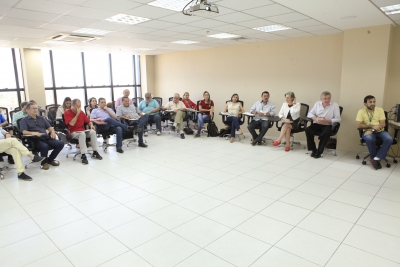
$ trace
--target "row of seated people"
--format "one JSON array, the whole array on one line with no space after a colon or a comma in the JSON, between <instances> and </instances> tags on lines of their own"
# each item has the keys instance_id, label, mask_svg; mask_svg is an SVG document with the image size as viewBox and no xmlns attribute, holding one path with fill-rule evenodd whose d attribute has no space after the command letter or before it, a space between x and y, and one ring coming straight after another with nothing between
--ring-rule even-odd
<instances>
[{"instance_id":1,"label":"row of seated people","mask_svg":"<svg viewBox=\"0 0 400 267\"><path fill-rule=\"evenodd\" d=\"M158 102L153 100L150 94L146 94L145 99L140 103L138 108L130 104L130 100L127 96L122 98L122 104L117 109L117 113L106 107L106 102L104 98L99 98L99 107L90 111L90 119L82 112L80 99L72 99L71 108L64 112L64 120L74 138L78 139L81 146L82 163L87 164L86 154L87 152L86 139L90 138L93 149L93 157L100 160L102 159L98 152L97 137L94 127L93 122L97 123L99 128L104 127L112 130L117 136L117 151L122 153L122 131L133 131L136 125L136 131L141 134L151 116L159 116L158 109L175 110L173 115L174 127L178 127L182 138L183 132L183 114L187 108L184 101L180 101L180 94L175 94L173 100L163 107L159 107ZM363 136L370 153L370 159L372 166L376 169L381 168L380 159L384 159L394 139L384 130L385 124L385 115L382 108L375 107L375 97L367 96L364 100L364 108L359 110L356 120L358 129L363 129ZM316 102L314 106L307 116L313 123L305 129L308 150L311 151L311 157L320 158L327 142L331 135L332 124L340 122L340 112L338 104L332 101L330 92L323 92L320 97L320 101ZM23 134L35 136L35 142L40 151L42 168L46 170L50 165L58 167L59 163L55 159L64 146L63 142L55 139L56 135L54 130L46 119L37 115L38 109L36 103L29 102L24 109L27 115L20 120L20 130ZM251 145L258 144L268 130L267 122L275 116L275 104L269 100L269 93L265 90L261 95L261 101L257 101L250 110L254 117L248 128L253 137ZM293 92L289 92L285 94L286 100L283 104L278 116L284 121L289 122L284 124L279 137L272 143L277 147L285 137L288 142L284 150L289 151L288 146L292 127L301 119L299 113L300 109ZM233 124L231 134L234 138L235 131L241 131L237 119L245 112L239 101L239 96L235 93L225 107L225 111L233 115L229 121ZM197 118L198 126L198 131L195 137L199 137L201 127L204 122L209 119L214 110L214 104L208 92L203 92L204 100L200 101ZM384 141L380 149L376 151L376 137ZM315 143L314 137L317 132L320 140L318 148ZM142 135L139 135L139 146L147 147L143 142ZM258 135L254 130L258 125L261 129ZM156 123L157 130L162 131L157 124L157 118L152 118ZM85 131L85 123L90 127L90 131ZM124 119L127 123L122 123L116 119ZM193 107L194 103L189 100L189 104ZM49 156L47 151L54 149ZM7 150L0 148L0 153ZM4 133L4 137L0 139L7 139Z\"/></svg>"}]
</instances>

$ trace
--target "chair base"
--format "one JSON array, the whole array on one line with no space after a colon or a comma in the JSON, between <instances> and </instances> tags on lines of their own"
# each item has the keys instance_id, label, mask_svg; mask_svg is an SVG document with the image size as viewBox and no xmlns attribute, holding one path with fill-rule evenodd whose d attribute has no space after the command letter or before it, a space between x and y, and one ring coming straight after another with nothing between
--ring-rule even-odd
<instances>
[{"instance_id":1,"label":"chair base","mask_svg":"<svg viewBox=\"0 0 400 267\"><path fill-rule=\"evenodd\" d=\"M235 135L235 139L238 138L240 142L241 140L242 136L244 140L245 139L245 135L244 134L240 135L241 134L237 134ZM226 141L227 140L231 138L231 134L226 134L222 137L225 137Z\"/></svg>"},{"instance_id":2,"label":"chair base","mask_svg":"<svg viewBox=\"0 0 400 267\"><path fill-rule=\"evenodd\" d=\"M336 149L329 149L325 148L324 151L326 149L331 152L333 152L331 153L335 156L337 156ZM308 149L305 154L309 154L310 151ZM323 156L323 154L321 154L321 159Z\"/></svg>"},{"instance_id":3,"label":"chair base","mask_svg":"<svg viewBox=\"0 0 400 267\"><path fill-rule=\"evenodd\" d=\"M261 141L261 144L258 145L265 145L266 146L267 145L267 141L275 142L274 141L274 140L270 138L267 138L263 137ZM254 139L249 140L252 142L253 140Z\"/></svg>"},{"instance_id":4,"label":"chair base","mask_svg":"<svg viewBox=\"0 0 400 267\"><path fill-rule=\"evenodd\" d=\"M368 164L367 163L367 160L365 159L369 158L370 155L369 152L359 152L358 154L357 152L356 159L359 159L360 158L359 154L368 154L363 158L362 163L364 165ZM385 159L380 159L386 161L386 167L389 168L391 167L391 165L388 160L387 158L383 158ZM393 163L397 164L396 163L398 162L396 158L397 157L390 156L392 155L388 155L386 156L393 159Z\"/></svg>"},{"instance_id":5,"label":"chair base","mask_svg":"<svg viewBox=\"0 0 400 267\"><path fill-rule=\"evenodd\" d=\"M2 173L3 171L3 169L9 169L9 167L7 166L3 166L5 167L1 167L0 170L0 180L4 180L4 174Z\"/></svg>"},{"instance_id":6,"label":"chair base","mask_svg":"<svg viewBox=\"0 0 400 267\"><path fill-rule=\"evenodd\" d=\"M81 153L80 151L76 151L74 152L68 153L66 156L66 158L69 158L69 155L74 155L73 158L73 160L76 160L76 157L82 154ZM88 155L89 153L92 157L92 153L90 153L94 151L92 150L88 150Z\"/></svg>"}]
</instances>

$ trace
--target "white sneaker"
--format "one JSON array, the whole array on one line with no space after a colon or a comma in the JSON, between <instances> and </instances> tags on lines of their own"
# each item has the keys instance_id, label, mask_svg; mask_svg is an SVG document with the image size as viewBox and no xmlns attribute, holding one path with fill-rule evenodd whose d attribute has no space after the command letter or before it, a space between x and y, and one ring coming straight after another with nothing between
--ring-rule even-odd
<instances>
[{"instance_id":1,"label":"white sneaker","mask_svg":"<svg viewBox=\"0 0 400 267\"><path fill-rule=\"evenodd\" d=\"M145 137L149 136L148 135L148 131L145 131L144 134Z\"/></svg>"},{"instance_id":2,"label":"white sneaker","mask_svg":"<svg viewBox=\"0 0 400 267\"><path fill-rule=\"evenodd\" d=\"M157 136L160 136L161 134L161 132L159 131L157 131Z\"/></svg>"}]
</instances>

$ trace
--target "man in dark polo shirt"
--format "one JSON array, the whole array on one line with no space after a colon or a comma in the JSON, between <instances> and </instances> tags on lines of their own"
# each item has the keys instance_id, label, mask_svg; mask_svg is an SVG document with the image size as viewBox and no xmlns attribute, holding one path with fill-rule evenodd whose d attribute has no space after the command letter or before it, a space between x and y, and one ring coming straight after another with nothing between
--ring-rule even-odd
<instances>
[{"instance_id":1,"label":"man in dark polo shirt","mask_svg":"<svg viewBox=\"0 0 400 267\"><path fill-rule=\"evenodd\" d=\"M56 139L56 134L54 130L51 126L46 119L38 115L38 108L36 104L32 103L27 103L26 110L28 115L20 121L20 131L24 135L32 135L35 137L31 139L34 139L35 145L40 151L41 156L46 158L41 162L42 169L47 170L49 169L49 163L53 166L58 166L61 164L55 160L57 156L64 147L64 143L61 141ZM48 155L48 150L53 149L49 157ZM49 134L45 133L48 129Z\"/></svg>"}]
</instances>

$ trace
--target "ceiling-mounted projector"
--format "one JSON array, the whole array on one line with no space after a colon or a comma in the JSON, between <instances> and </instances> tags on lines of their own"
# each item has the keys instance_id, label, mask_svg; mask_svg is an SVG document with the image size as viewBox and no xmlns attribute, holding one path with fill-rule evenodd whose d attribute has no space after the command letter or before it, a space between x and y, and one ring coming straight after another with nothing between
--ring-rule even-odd
<instances>
[{"instance_id":1,"label":"ceiling-mounted projector","mask_svg":"<svg viewBox=\"0 0 400 267\"><path fill-rule=\"evenodd\" d=\"M209 3L205 0L195 0L191 1L186 5L182 11L183 15L205 17L207 18L215 16L219 14L219 12L218 8L215 4ZM190 6L189 7L189 8L186 7Z\"/></svg>"}]
</instances>

